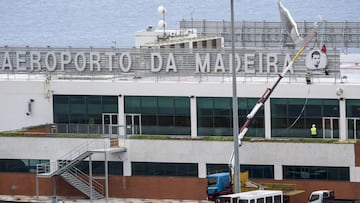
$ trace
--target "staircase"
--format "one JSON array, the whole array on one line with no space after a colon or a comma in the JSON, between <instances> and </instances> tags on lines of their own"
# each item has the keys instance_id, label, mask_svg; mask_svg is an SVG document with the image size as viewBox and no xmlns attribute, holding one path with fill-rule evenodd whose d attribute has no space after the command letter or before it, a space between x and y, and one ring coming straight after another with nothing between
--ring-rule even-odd
<instances>
[{"instance_id":1,"label":"staircase","mask_svg":"<svg viewBox=\"0 0 360 203\"><path fill-rule=\"evenodd\" d=\"M104 185L96 181L91 177L74 166L88 157L95 153L105 153L111 150L115 150L117 152L122 152L127 150L125 148L121 148L117 145L111 144L110 140L106 141L102 140L98 141L87 142L77 147L56 161L53 161L49 163L37 164L37 177L44 178L49 178L54 176L59 175L67 182L89 197L91 199L99 199L104 198Z\"/></svg>"},{"instance_id":2,"label":"staircase","mask_svg":"<svg viewBox=\"0 0 360 203\"><path fill-rule=\"evenodd\" d=\"M61 177L70 184L89 197L93 199L100 199L104 198L104 188L102 184L94 180L92 180L92 185L89 185L90 179L90 177L75 167L72 167L72 168L66 171L61 174Z\"/></svg>"}]
</instances>

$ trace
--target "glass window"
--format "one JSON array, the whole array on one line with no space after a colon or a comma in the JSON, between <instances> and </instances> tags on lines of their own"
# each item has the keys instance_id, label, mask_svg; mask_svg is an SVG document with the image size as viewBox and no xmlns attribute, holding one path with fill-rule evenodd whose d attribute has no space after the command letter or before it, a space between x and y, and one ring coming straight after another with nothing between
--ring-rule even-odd
<instances>
[{"instance_id":1,"label":"glass window","mask_svg":"<svg viewBox=\"0 0 360 203\"><path fill-rule=\"evenodd\" d=\"M259 203L264 203L264 198L260 198L256 199L256 202Z\"/></svg>"},{"instance_id":2,"label":"glass window","mask_svg":"<svg viewBox=\"0 0 360 203\"><path fill-rule=\"evenodd\" d=\"M174 113L174 101L173 97L158 97L159 113L159 115L173 115Z\"/></svg>"},{"instance_id":3,"label":"glass window","mask_svg":"<svg viewBox=\"0 0 360 203\"><path fill-rule=\"evenodd\" d=\"M177 135L190 135L191 131L190 124L191 126L190 117L190 99L187 97L141 97L125 96L125 113L137 113L141 114L142 120L142 132L145 134L154 134Z\"/></svg>"},{"instance_id":4,"label":"glass window","mask_svg":"<svg viewBox=\"0 0 360 203\"><path fill-rule=\"evenodd\" d=\"M88 114L87 118L88 122L88 124L102 124L102 113L97 113L99 114Z\"/></svg>"},{"instance_id":5,"label":"glass window","mask_svg":"<svg viewBox=\"0 0 360 203\"><path fill-rule=\"evenodd\" d=\"M49 160L45 160L29 159L0 159L0 172L4 172L31 173L36 173L36 165L38 164L45 163L49 163Z\"/></svg>"},{"instance_id":6,"label":"glass window","mask_svg":"<svg viewBox=\"0 0 360 203\"><path fill-rule=\"evenodd\" d=\"M346 107L347 111L346 116L349 117L360 117L360 100L354 99L347 99L346 102Z\"/></svg>"},{"instance_id":7,"label":"glass window","mask_svg":"<svg viewBox=\"0 0 360 203\"><path fill-rule=\"evenodd\" d=\"M249 178L266 178L273 179L274 177L274 166L272 165L254 165L244 164L240 164L240 171L242 172L246 172L247 170L249 174ZM229 165L227 164L206 164L207 172L207 174L210 174L224 172L229 172Z\"/></svg>"},{"instance_id":8,"label":"glass window","mask_svg":"<svg viewBox=\"0 0 360 203\"><path fill-rule=\"evenodd\" d=\"M66 114L54 113L54 122L57 123L69 123L69 114Z\"/></svg>"},{"instance_id":9,"label":"glass window","mask_svg":"<svg viewBox=\"0 0 360 203\"><path fill-rule=\"evenodd\" d=\"M87 123L86 120L86 115L84 114L70 114L70 123L74 123L81 124Z\"/></svg>"},{"instance_id":10,"label":"glass window","mask_svg":"<svg viewBox=\"0 0 360 203\"><path fill-rule=\"evenodd\" d=\"M126 96L124 100L125 108L125 113L139 113L141 112L141 108L140 97L136 96Z\"/></svg>"},{"instance_id":11,"label":"glass window","mask_svg":"<svg viewBox=\"0 0 360 203\"><path fill-rule=\"evenodd\" d=\"M190 99L185 97L175 97L175 115L180 116L190 116Z\"/></svg>"},{"instance_id":12,"label":"glass window","mask_svg":"<svg viewBox=\"0 0 360 203\"><path fill-rule=\"evenodd\" d=\"M190 126L190 122L189 117L183 116L176 116L175 119L175 126Z\"/></svg>"},{"instance_id":13,"label":"glass window","mask_svg":"<svg viewBox=\"0 0 360 203\"><path fill-rule=\"evenodd\" d=\"M60 113L65 114L70 112L69 102L69 98L68 96L58 95L53 97L54 112L56 113Z\"/></svg>"},{"instance_id":14,"label":"glass window","mask_svg":"<svg viewBox=\"0 0 360 203\"><path fill-rule=\"evenodd\" d=\"M213 112L214 107L213 106L213 99L211 98L202 98L198 97L197 100L197 107L198 115L205 116L213 116L214 113Z\"/></svg>"},{"instance_id":15,"label":"glass window","mask_svg":"<svg viewBox=\"0 0 360 203\"><path fill-rule=\"evenodd\" d=\"M338 117L340 116L339 105L339 101L337 100L323 100L323 116L328 117Z\"/></svg>"},{"instance_id":16,"label":"glass window","mask_svg":"<svg viewBox=\"0 0 360 203\"><path fill-rule=\"evenodd\" d=\"M123 162L108 161L108 174L111 175L123 175ZM92 173L96 175L105 175L105 162L103 161L92 161ZM83 172L89 174L89 161L82 161L76 165L76 168L80 169Z\"/></svg>"},{"instance_id":17,"label":"glass window","mask_svg":"<svg viewBox=\"0 0 360 203\"><path fill-rule=\"evenodd\" d=\"M71 96L69 97L70 105L70 111L72 114L77 113L85 113L86 111L85 100L85 96Z\"/></svg>"},{"instance_id":18,"label":"glass window","mask_svg":"<svg viewBox=\"0 0 360 203\"><path fill-rule=\"evenodd\" d=\"M273 179L274 177L274 166L272 165L256 165L240 164L240 171L243 172L248 171L249 175L249 178L266 178Z\"/></svg>"},{"instance_id":19,"label":"glass window","mask_svg":"<svg viewBox=\"0 0 360 203\"><path fill-rule=\"evenodd\" d=\"M158 117L159 121L158 123L159 125L160 126L174 126L174 117L172 116L160 116Z\"/></svg>"},{"instance_id":20,"label":"glass window","mask_svg":"<svg viewBox=\"0 0 360 203\"><path fill-rule=\"evenodd\" d=\"M287 105L288 109L286 110L288 110L288 114L286 114L290 117L296 117L294 118L298 117L298 115L302 113L302 109L304 105L305 103L306 105L305 99L287 99L288 103Z\"/></svg>"},{"instance_id":21,"label":"glass window","mask_svg":"<svg viewBox=\"0 0 360 203\"><path fill-rule=\"evenodd\" d=\"M308 102L302 107L300 108L302 109L304 108L305 109L305 113L306 117L319 117L317 116L322 115L322 100L320 99L310 99L312 100L308 100Z\"/></svg>"},{"instance_id":22,"label":"glass window","mask_svg":"<svg viewBox=\"0 0 360 203\"><path fill-rule=\"evenodd\" d=\"M312 194L309 200L309 202L315 201L319 199L320 197L320 195L318 194Z\"/></svg>"},{"instance_id":23,"label":"glass window","mask_svg":"<svg viewBox=\"0 0 360 203\"><path fill-rule=\"evenodd\" d=\"M318 180L345 181L349 181L350 179L349 172L349 168L347 167L333 167L313 166L283 166L283 175L284 179L313 179Z\"/></svg>"},{"instance_id":24,"label":"glass window","mask_svg":"<svg viewBox=\"0 0 360 203\"><path fill-rule=\"evenodd\" d=\"M206 164L207 173L208 175L211 174L223 172L229 172L229 165L227 164Z\"/></svg>"},{"instance_id":25,"label":"glass window","mask_svg":"<svg viewBox=\"0 0 360 203\"><path fill-rule=\"evenodd\" d=\"M214 115L217 116L228 116L232 115L232 104L231 99L227 98L214 98Z\"/></svg>"},{"instance_id":26,"label":"glass window","mask_svg":"<svg viewBox=\"0 0 360 203\"><path fill-rule=\"evenodd\" d=\"M102 105L101 96L88 96L86 97L87 103L87 112L91 114L101 114L102 112Z\"/></svg>"},{"instance_id":27,"label":"glass window","mask_svg":"<svg viewBox=\"0 0 360 203\"><path fill-rule=\"evenodd\" d=\"M271 103L271 113L273 118L279 118L286 117L287 115L288 110L287 109L287 99L270 99Z\"/></svg>"},{"instance_id":28,"label":"glass window","mask_svg":"<svg viewBox=\"0 0 360 203\"><path fill-rule=\"evenodd\" d=\"M238 111L239 115L244 116L248 114L247 109L247 101L244 99L239 99L238 102ZM232 102L232 99L231 100Z\"/></svg>"},{"instance_id":29,"label":"glass window","mask_svg":"<svg viewBox=\"0 0 360 203\"><path fill-rule=\"evenodd\" d=\"M275 196L274 199L274 203L282 203L282 196L278 195L279 196Z\"/></svg>"},{"instance_id":30,"label":"glass window","mask_svg":"<svg viewBox=\"0 0 360 203\"><path fill-rule=\"evenodd\" d=\"M272 98L271 101L271 123L272 137L311 137L309 132L312 124L316 124L318 131L318 137L322 137L322 121L323 117L339 117L339 105L338 100L334 99L302 99L286 98L280 99Z\"/></svg>"},{"instance_id":31,"label":"glass window","mask_svg":"<svg viewBox=\"0 0 360 203\"><path fill-rule=\"evenodd\" d=\"M103 108L103 113L118 113L118 97L116 96L102 96Z\"/></svg>"},{"instance_id":32,"label":"glass window","mask_svg":"<svg viewBox=\"0 0 360 203\"><path fill-rule=\"evenodd\" d=\"M102 120L102 113L118 113L118 96L92 96L84 95L86 96L70 95L54 95L53 99L54 99L53 111L54 119L54 123L79 124L101 124Z\"/></svg>"},{"instance_id":33,"label":"glass window","mask_svg":"<svg viewBox=\"0 0 360 203\"><path fill-rule=\"evenodd\" d=\"M156 115L158 113L157 109L158 111L157 101L157 97L142 97L141 102L141 108L142 106L141 113L144 115L151 114Z\"/></svg>"},{"instance_id":34,"label":"glass window","mask_svg":"<svg viewBox=\"0 0 360 203\"><path fill-rule=\"evenodd\" d=\"M232 98L219 98L197 97L197 108L198 130L198 136L232 136ZM250 124L249 130L246 136L253 137L264 137L264 115L262 107L258 112L255 117ZM239 118L239 126L242 126L246 119L247 114L250 112L257 101L257 99L251 98L238 98Z\"/></svg>"},{"instance_id":35,"label":"glass window","mask_svg":"<svg viewBox=\"0 0 360 203\"><path fill-rule=\"evenodd\" d=\"M187 176L196 177L198 176L197 163L169 163L149 162L132 162L132 175L151 176Z\"/></svg>"}]
</instances>

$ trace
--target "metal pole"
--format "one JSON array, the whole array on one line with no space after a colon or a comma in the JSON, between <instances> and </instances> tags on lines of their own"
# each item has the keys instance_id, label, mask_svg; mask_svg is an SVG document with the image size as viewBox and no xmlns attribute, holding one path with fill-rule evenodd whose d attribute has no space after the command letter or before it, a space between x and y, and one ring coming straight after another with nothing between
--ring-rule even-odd
<instances>
[{"instance_id":1,"label":"metal pole","mask_svg":"<svg viewBox=\"0 0 360 203\"><path fill-rule=\"evenodd\" d=\"M90 155L89 158L89 178L90 194L90 202L93 202L93 179L92 164L92 155Z\"/></svg>"},{"instance_id":2,"label":"metal pole","mask_svg":"<svg viewBox=\"0 0 360 203\"><path fill-rule=\"evenodd\" d=\"M39 200L39 184L38 175L36 175L36 200Z\"/></svg>"},{"instance_id":3,"label":"metal pole","mask_svg":"<svg viewBox=\"0 0 360 203\"><path fill-rule=\"evenodd\" d=\"M53 178L53 195L52 202L55 203L56 203L57 199L56 194L57 196L56 192L57 188L56 190L56 179L57 175L56 174Z\"/></svg>"},{"instance_id":4,"label":"metal pole","mask_svg":"<svg viewBox=\"0 0 360 203\"><path fill-rule=\"evenodd\" d=\"M234 0L231 0L231 37L232 43L231 41L232 49L232 84L233 96L232 100L233 106L233 127L234 149L234 173L234 181L235 189L234 193L239 193L241 190L239 181L240 179L240 174L239 153L239 146L238 135L239 131L238 116L238 108L237 93L236 76L235 55L235 44L234 23Z\"/></svg>"},{"instance_id":5,"label":"metal pole","mask_svg":"<svg viewBox=\"0 0 360 203\"><path fill-rule=\"evenodd\" d=\"M108 170L108 158L106 150L105 152L105 188L106 202L108 202L109 194L109 188L108 190L109 184L109 179L108 175L109 177Z\"/></svg>"}]
</instances>

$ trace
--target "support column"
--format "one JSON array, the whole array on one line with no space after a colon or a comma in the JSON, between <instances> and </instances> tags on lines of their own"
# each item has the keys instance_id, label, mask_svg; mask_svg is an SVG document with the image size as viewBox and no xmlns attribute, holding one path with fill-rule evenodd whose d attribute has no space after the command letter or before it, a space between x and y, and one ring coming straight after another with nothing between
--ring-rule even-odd
<instances>
[{"instance_id":1,"label":"support column","mask_svg":"<svg viewBox=\"0 0 360 203\"><path fill-rule=\"evenodd\" d=\"M264 117L265 127L264 125L265 131L265 138L267 139L271 139L272 135L271 137L271 109L270 105L271 99L270 99L266 102L265 102L263 107L264 109Z\"/></svg>"},{"instance_id":2,"label":"support column","mask_svg":"<svg viewBox=\"0 0 360 203\"><path fill-rule=\"evenodd\" d=\"M205 178L207 177L206 170L206 163L204 162L199 162L198 165L198 177L201 178Z\"/></svg>"},{"instance_id":3,"label":"support column","mask_svg":"<svg viewBox=\"0 0 360 203\"><path fill-rule=\"evenodd\" d=\"M131 160L130 162L131 158L129 157L128 157L131 152L129 151L131 150L129 146L131 145L127 145L127 151L124 155L124 158L122 159L123 163L123 176L129 176L133 175L131 173L132 170L131 165Z\"/></svg>"},{"instance_id":4,"label":"support column","mask_svg":"<svg viewBox=\"0 0 360 203\"><path fill-rule=\"evenodd\" d=\"M192 138L197 137L197 112L196 97L194 96L190 96L190 111L191 127L191 136Z\"/></svg>"},{"instance_id":5,"label":"support column","mask_svg":"<svg viewBox=\"0 0 360 203\"><path fill-rule=\"evenodd\" d=\"M119 128L119 131L121 130L124 130L124 132L119 132L119 134L120 135L126 135L125 117L124 100L124 95L119 95L118 98L118 124L124 126L123 128Z\"/></svg>"},{"instance_id":6,"label":"support column","mask_svg":"<svg viewBox=\"0 0 360 203\"><path fill-rule=\"evenodd\" d=\"M274 180L283 180L283 174L282 165L280 164L274 164Z\"/></svg>"},{"instance_id":7,"label":"support column","mask_svg":"<svg viewBox=\"0 0 360 203\"><path fill-rule=\"evenodd\" d=\"M339 119L339 139L342 140L347 140L347 136L346 113L346 100L344 98L340 98L339 101L340 121Z\"/></svg>"}]
</instances>

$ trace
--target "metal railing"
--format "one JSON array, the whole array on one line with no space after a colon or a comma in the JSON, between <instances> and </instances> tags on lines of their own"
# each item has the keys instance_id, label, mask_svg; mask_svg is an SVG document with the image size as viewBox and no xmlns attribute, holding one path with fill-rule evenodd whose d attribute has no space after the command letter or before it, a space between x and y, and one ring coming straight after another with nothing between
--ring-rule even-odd
<instances>
[{"instance_id":1,"label":"metal railing","mask_svg":"<svg viewBox=\"0 0 360 203\"><path fill-rule=\"evenodd\" d=\"M48 163L37 164L36 169L37 167L37 175L40 176L45 176L49 177L59 172L64 170L69 166L73 164L86 158L92 150L96 150L95 149L104 151L110 147L110 145L109 141L105 141L101 140L103 141L97 141L87 142L77 147L63 156L63 157L59 158L59 161L52 161Z\"/></svg>"},{"instance_id":2,"label":"metal railing","mask_svg":"<svg viewBox=\"0 0 360 203\"><path fill-rule=\"evenodd\" d=\"M56 123L58 124L54 124L54 128L53 133L64 133L87 134L102 134L103 129L101 124L66 124Z\"/></svg>"},{"instance_id":3,"label":"metal railing","mask_svg":"<svg viewBox=\"0 0 360 203\"><path fill-rule=\"evenodd\" d=\"M235 43L236 47L278 47L287 44L292 44L290 39L286 37L286 33L283 31L281 22L253 21L238 21L234 23L235 35ZM325 21L318 31L318 37L319 43L326 43L328 47L347 48L360 48L360 22L331 22ZM231 21L197 20L182 20L180 23L180 29L196 29L199 36L204 36L213 37L215 36L224 38L225 47L230 47L231 43L231 37L230 33L231 29ZM301 35L306 35L313 27L314 22L308 22L304 21L302 22L296 22Z\"/></svg>"},{"instance_id":4,"label":"metal railing","mask_svg":"<svg viewBox=\"0 0 360 203\"><path fill-rule=\"evenodd\" d=\"M79 169L75 167L71 168L61 175L66 181L81 191L85 194L92 199L94 198L99 199L104 197L104 185L97 181L93 179L91 179L91 184L90 181L90 176L85 173Z\"/></svg>"}]
</instances>

